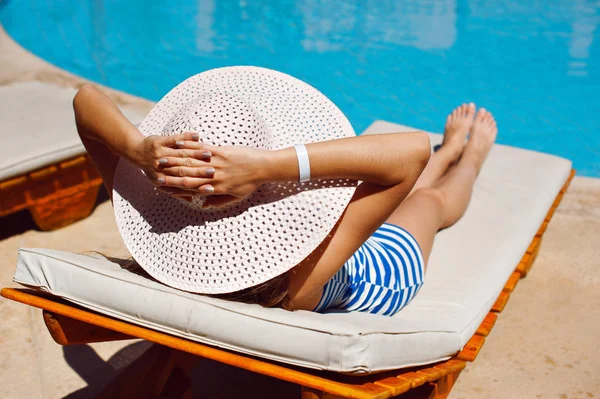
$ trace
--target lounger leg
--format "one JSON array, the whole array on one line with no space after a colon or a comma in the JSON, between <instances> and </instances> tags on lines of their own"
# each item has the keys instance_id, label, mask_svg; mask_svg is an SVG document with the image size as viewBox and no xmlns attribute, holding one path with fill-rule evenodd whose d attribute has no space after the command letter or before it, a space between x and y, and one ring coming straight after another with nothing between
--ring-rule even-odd
<instances>
[{"instance_id":1,"label":"lounger leg","mask_svg":"<svg viewBox=\"0 0 600 399\"><path fill-rule=\"evenodd\" d=\"M43 315L44 321L54 341L61 345L70 345L83 344L95 342L103 342L130 339L136 339L134 337L111 330L97 326L44 310Z\"/></svg>"},{"instance_id":2,"label":"lounger leg","mask_svg":"<svg viewBox=\"0 0 600 399\"><path fill-rule=\"evenodd\" d=\"M431 384L434 385L434 390L429 398L432 399L446 399L448 396L462 370L455 372L448 375Z\"/></svg>"},{"instance_id":3,"label":"lounger leg","mask_svg":"<svg viewBox=\"0 0 600 399\"><path fill-rule=\"evenodd\" d=\"M96 398L101 399L130 398L191 398L191 382L187 376L188 371L200 360L197 356L159 345L154 345L142 355L113 380Z\"/></svg>"},{"instance_id":4,"label":"lounger leg","mask_svg":"<svg viewBox=\"0 0 600 399\"><path fill-rule=\"evenodd\" d=\"M98 195L99 185L93 184L81 185L58 190L47 196L33 199L32 204L29 209L33 219L39 228L44 231L57 229L87 217L93 209Z\"/></svg>"},{"instance_id":5,"label":"lounger leg","mask_svg":"<svg viewBox=\"0 0 600 399\"><path fill-rule=\"evenodd\" d=\"M311 388L306 387L302 387L302 399L343 399L343 397L341 396L336 395L328 393Z\"/></svg>"}]
</instances>

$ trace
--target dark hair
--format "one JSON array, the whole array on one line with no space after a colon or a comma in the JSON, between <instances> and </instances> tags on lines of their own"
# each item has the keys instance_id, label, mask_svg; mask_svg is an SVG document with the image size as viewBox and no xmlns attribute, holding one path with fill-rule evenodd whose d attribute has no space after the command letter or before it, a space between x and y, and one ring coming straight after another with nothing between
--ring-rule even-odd
<instances>
[{"instance_id":1,"label":"dark hair","mask_svg":"<svg viewBox=\"0 0 600 399\"><path fill-rule=\"evenodd\" d=\"M211 294L206 296L222 299L252 304L258 304L267 307L280 307L287 310L292 310L288 296L287 297L290 283L289 272L284 273L263 283L234 292L223 294ZM93 251L118 264L123 268L129 271L150 279L157 281L147 273L133 258L125 259L110 257L96 251Z\"/></svg>"},{"instance_id":2,"label":"dark hair","mask_svg":"<svg viewBox=\"0 0 600 399\"><path fill-rule=\"evenodd\" d=\"M290 284L289 273L287 272L263 283L234 292L223 294L213 294L208 296L222 299L253 304L258 304L267 307L280 307L287 310L291 310L288 296L287 296Z\"/></svg>"}]
</instances>

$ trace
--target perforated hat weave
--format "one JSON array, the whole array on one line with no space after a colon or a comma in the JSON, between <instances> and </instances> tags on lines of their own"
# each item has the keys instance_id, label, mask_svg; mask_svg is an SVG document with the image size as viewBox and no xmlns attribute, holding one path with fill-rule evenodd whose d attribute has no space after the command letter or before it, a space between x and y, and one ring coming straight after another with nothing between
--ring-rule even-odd
<instances>
[{"instance_id":1,"label":"perforated hat weave","mask_svg":"<svg viewBox=\"0 0 600 399\"><path fill-rule=\"evenodd\" d=\"M157 191L141 170L122 159L117 167L113 195L115 217L120 232L127 247L134 258L151 276L166 284L186 291L212 294L232 292L265 282L291 269L311 253L329 234L349 202L355 190L356 182L349 180L320 180L264 184L248 198L227 207L201 209L204 197L198 196L190 203ZM354 132L348 120L338 108L320 92L307 84L288 75L268 69L244 66L213 69L189 78L170 91L152 110L139 127L143 135L173 135L185 132L198 132L202 142L218 146L239 145L275 150L302 144L354 136Z\"/></svg>"}]
</instances>

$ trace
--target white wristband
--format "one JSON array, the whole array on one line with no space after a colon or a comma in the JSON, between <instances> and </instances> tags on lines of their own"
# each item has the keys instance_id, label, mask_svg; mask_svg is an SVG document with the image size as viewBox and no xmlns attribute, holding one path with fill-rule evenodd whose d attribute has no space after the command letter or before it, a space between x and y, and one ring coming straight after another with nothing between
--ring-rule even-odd
<instances>
[{"instance_id":1,"label":"white wristband","mask_svg":"<svg viewBox=\"0 0 600 399\"><path fill-rule=\"evenodd\" d=\"M299 172L299 181L302 182L308 181L311 179L310 172L310 165L308 153L306 147L303 145L294 146L298 160Z\"/></svg>"}]
</instances>

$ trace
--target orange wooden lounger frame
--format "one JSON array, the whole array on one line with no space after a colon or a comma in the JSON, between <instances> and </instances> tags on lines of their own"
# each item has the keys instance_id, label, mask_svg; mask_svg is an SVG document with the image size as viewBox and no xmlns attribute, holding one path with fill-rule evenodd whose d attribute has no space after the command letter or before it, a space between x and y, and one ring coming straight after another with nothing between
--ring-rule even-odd
<instances>
[{"instance_id":1,"label":"orange wooden lounger frame","mask_svg":"<svg viewBox=\"0 0 600 399\"><path fill-rule=\"evenodd\" d=\"M492 308L476 332L463 349L449 360L426 366L391 371L365 376L348 376L330 372L319 372L268 361L205 345L119 320L85 309L53 296L32 290L4 288L1 293L4 297L42 309L45 322L54 340L61 345L79 344L137 338L157 343L135 361L100 393L99 398L136 397L191 397L191 382L187 375L199 356L301 385L303 399L327 399L344 398L381 399L399 396L403 398L446 398L466 363L474 361L519 280L527 275L539 250L542 237L575 172L571 171L570 177L558 195L527 251L510 277Z\"/></svg>"},{"instance_id":2,"label":"orange wooden lounger frame","mask_svg":"<svg viewBox=\"0 0 600 399\"><path fill-rule=\"evenodd\" d=\"M94 208L99 188L102 183L101 178L87 155L81 155L76 157L0 182L0 217L26 209L29 210L36 225L42 230L53 230L65 226L88 216Z\"/></svg>"}]
</instances>

